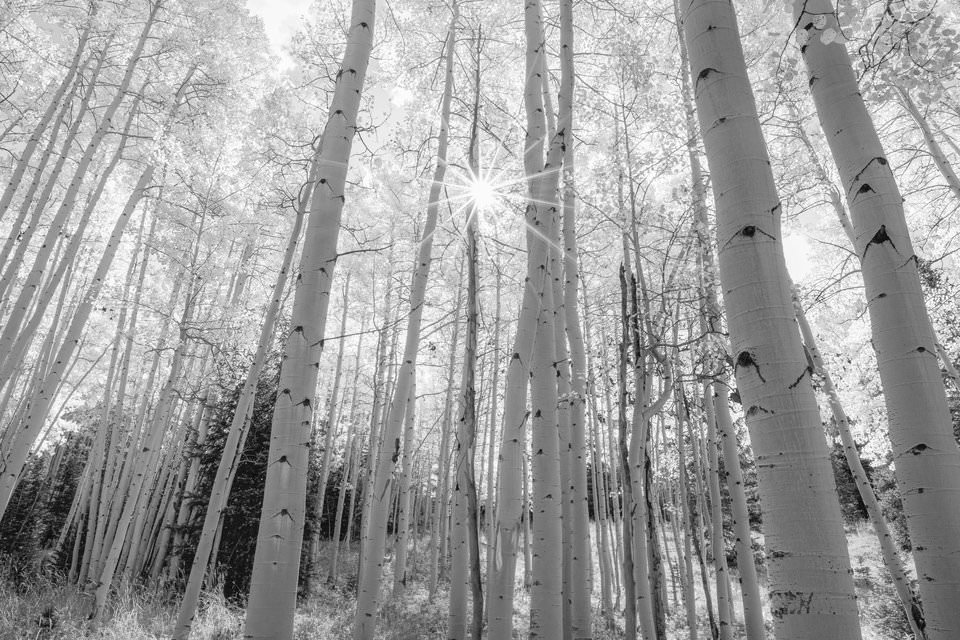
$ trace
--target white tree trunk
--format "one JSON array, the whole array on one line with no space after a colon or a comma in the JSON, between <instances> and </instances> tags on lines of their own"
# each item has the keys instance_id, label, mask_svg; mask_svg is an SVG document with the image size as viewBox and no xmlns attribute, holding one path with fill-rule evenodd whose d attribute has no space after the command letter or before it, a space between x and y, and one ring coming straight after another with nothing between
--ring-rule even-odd
<instances>
[{"instance_id":1,"label":"white tree trunk","mask_svg":"<svg viewBox=\"0 0 960 640\"><path fill-rule=\"evenodd\" d=\"M862 274L881 380L887 408L896 475L913 548L928 637L935 640L960 636L960 501L960 453L953 435L952 423L937 359L936 342L925 306L915 258L897 184L871 118L859 92L853 67L842 39L829 41L828 32L840 33L831 0L811 0L795 3L794 18L807 39L800 48L810 76L809 84L820 121L838 169L851 214L855 237L854 248L862 263Z\"/></svg>"},{"instance_id":2,"label":"white tree trunk","mask_svg":"<svg viewBox=\"0 0 960 640\"><path fill-rule=\"evenodd\" d=\"M711 173L717 210L720 269L736 376L757 461L765 528L771 608L777 639L828 637L838 640L860 639L859 620L846 542L828 453L799 335L793 320L780 228L781 212L741 48L735 14L729 3L694 0L683 13L684 32L689 52L696 104Z\"/></svg>"}]
</instances>

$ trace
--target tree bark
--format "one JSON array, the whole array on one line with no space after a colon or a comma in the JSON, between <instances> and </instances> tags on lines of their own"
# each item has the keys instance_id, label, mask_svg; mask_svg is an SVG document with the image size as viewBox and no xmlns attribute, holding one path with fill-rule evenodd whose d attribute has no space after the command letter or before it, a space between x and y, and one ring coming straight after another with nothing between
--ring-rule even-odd
<instances>
[{"instance_id":1,"label":"tree bark","mask_svg":"<svg viewBox=\"0 0 960 640\"><path fill-rule=\"evenodd\" d=\"M777 639L829 637L839 640L860 639L859 619L846 543L830 461L800 339L792 319L780 228L781 212L741 48L735 14L729 3L694 0L683 13L684 33L689 50L695 98L714 189L717 210L720 269L736 376L756 457L765 522L771 607Z\"/></svg>"}]
</instances>

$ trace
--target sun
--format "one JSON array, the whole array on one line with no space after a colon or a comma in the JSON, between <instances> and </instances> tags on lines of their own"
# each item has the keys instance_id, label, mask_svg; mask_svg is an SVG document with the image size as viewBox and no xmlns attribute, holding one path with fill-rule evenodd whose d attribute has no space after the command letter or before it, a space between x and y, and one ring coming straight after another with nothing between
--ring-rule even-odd
<instances>
[{"instance_id":1,"label":"sun","mask_svg":"<svg viewBox=\"0 0 960 640\"><path fill-rule=\"evenodd\" d=\"M499 198L497 191L497 187L482 176L474 176L468 181L467 188L468 195L471 203L479 209L484 210L495 207Z\"/></svg>"}]
</instances>

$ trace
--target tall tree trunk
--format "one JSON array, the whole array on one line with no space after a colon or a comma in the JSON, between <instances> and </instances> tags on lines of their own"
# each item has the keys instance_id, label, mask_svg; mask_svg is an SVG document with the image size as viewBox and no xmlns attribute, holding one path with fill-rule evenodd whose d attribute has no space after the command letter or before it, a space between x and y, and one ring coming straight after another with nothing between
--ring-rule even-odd
<instances>
[{"instance_id":1,"label":"tall tree trunk","mask_svg":"<svg viewBox=\"0 0 960 640\"><path fill-rule=\"evenodd\" d=\"M91 1L85 27L78 40L74 55L67 68L67 72L57 87L45 110L32 131L23 150L18 157L17 162L0 199L0 220L4 217L8 209L28 167L31 159L44 133L57 112L59 107L75 78L82 69L81 58L88 42L92 26L96 19L100 4ZM42 172L42 167L36 173Z\"/></svg>"},{"instance_id":2,"label":"tall tree trunk","mask_svg":"<svg viewBox=\"0 0 960 640\"><path fill-rule=\"evenodd\" d=\"M561 51L560 56L563 91L558 95L560 119L568 123L571 139L564 147L563 170L563 217L562 221L564 286L563 301L566 336L569 343L570 367L570 390L568 405L570 424L569 451L563 453L569 457L569 528L571 536L570 549L571 553L569 587L571 637L575 640L588 640L593 637L591 617L593 584L587 489L586 403L587 391L587 364L578 303L579 267L576 226L576 213L573 129L573 96L575 92L574 47L574 21L572 0L562 0L560 4L561 36Z\"/></svg>"},{"instance_id":3,"label":"tall tree trunk","mask_svg":"<svg viewBox=\"0 0 960 640\"><path fill-rule=\"evenodd\" d=\"M348 316L351 272L347 271L343 292L340 334L333 383L327 415L323 458L321 464L319 486L313 506L314 525L311 531L309 551L309 569L306 590L309 594L320 581L320 526L323 516L323 510L337 428L340 414L340 402L339 395L345 343L346 324Z\"/></svg>"},{"instance_id":4,"label":"tall tree trunk","mask_svg":"<svg viewBox=\"0 0 960 640\"><path fill-rule=\"evenodd\" d=\"M845 45L840 41L824 42L826 31L840 32L830 0L811 0L795 3L794 16L808 38L800 49L808 70L810 89L846 194L855 233L855 250L860 259L873 338L887 409L895 469L913 549L926 621L926 633L931 640L954 638L960 634L960 523L960 451L954 438L932 327L925 306L914 253L903 210L902 198L872 120L858 90L855 74Z\"/></svg>"},{"instance_id":5,"label":"tall tree trunk","mask_svg":"<svg viewBox=\"0 0 960 640\"><path fill-rule=\"evenodd\" d=\"M708 486L710 502L711 546L714 561L719 632L719 640L732 640L732 620L730 614L730 602L729 581L725 542L723 531L723 518L719 480L720 475L719 464L719 445L716 422L709 385L705 385L703 397L707 427L707 436L706 479Z\"/></svg>"},{"instance_id":6,"label":"tall tree trunk","mask_svg":"<svg viewBox=\"0 0 960 640\"><path fill-rule=\"evenodd\" d=\"M938 142L926 118L913 100L906 88L898 86L896 90L904 106L920 130L928 150L934 162L947 184L954 197L960 200L960 179Z\"/></svg>"},{"instance_id":7,"label":"tall tree trunk","mask_svg":"<svg viewBox=\"0 0 960 640\"><path fill-rule=\"evenodd\" d=\"M176 640L185 640L189 635L203 581L215 547L215 542L229 496L233 479L247 436L258 384L274 334L274 329L286 288L306 209L319 166L315 161L286 245L279 272L261 328L257 349L246 375L230 425L222 454L212 486L199 538L172 637Z\"/></svg>"},{"instance_id":8,"label":"tall tree trunk","mask_svg":"<svg viewBox=\"0 0 960 640\"><path fill-rule=\"evenodd\" d=\"M438 138L437 162L430 190L426 219L419 244L416 264L412 278L410 293L410 307L403 356L384 428L382 446L372 464L374 469L369 524L363 544L354 630L354 640L372 640L375 630L379 585L381 577L394 466L400 457L401 429L406 411L413 411L410 390L414 383L425 295L431 266L433 240L439 211L441 191L446 170L450 109L453 87L453 66L455 35L458 13L455 5L445 48L447 55L445 83L441 103L441 123Z\"/></svg>"},{"instance_id":9,"label":"tall tree trunk","mask_svg":"<svg viewBox=\"0 0 960 640\"><path fill-rule=\"evenodd\" d=\"M831 466L817 406L796 326L790 317L790 302L780 229L781 212L741 48L736 18L731 4L694 0L683 13L684 34L689 50L697 109L712 178L717 209L720 269L736 376L757 461L765 523L771 608L777 639L829 637L839 640L860 639L859 620L847 549Z\"/></svg>"},{"instance_id":10,"label":"tall tree trunk","mask_svg":"<svg viewBox=\"0 0 960 640\"><path fill-rule=\"evenodd\" d=\"M925 640L924 630L925 624L922 606L913 590L910 579L900 557L879 503L861 461L852 433L850 424L831 376L826 368L797 292L794 287L793 299L796 316L804 343L815 371L821 381L823 391L827 396L843 448L845 458L878 539L884 564L889 573L912 631L917 640ZM719 403L723 397L718 397Z\"/></svg>"},{"instance_id":11,"label":"tall tree trunk","mask_svg":"<svg viewBox=\"0 0 960 640\"><path fill-rule=\"evenodd\" d=\"M337 243L345 197L346 176L363 85L373 41L375 2L371 0L354 0L345 54L336 81L319 157L319 176L311 198L311 209L296 283L290 333L287 339L272 427L268 469L244 633L250 638L291 638L304 524L309 446L319 360L321 355L332 281L337 260Z\"/></svg>"},{"instance_id":12,"label":"tall tree trunk","mask_svg":"<svg viewBox=\"0 0 960 640\"><path fill-rule=\"evenodd\" d=\"M410 393L411 397L404 420L402 451L401 474L398 490L398 512L395 524L394 575L393 593L395 598L401 596L406 585L407 579L407 553L409 542L410 514L411 506L411 478L414 450L416 406L416 380L411 385Z\"/></svg>"},{"instance_id":13,"label":"tall tree trunk","mask_svg":"<svg viewBox=\"0 0 960 640\"><path fill-rule=\"evenodd\" d=\"M55 398L57 390L63 382L65 369L72 363L74 354L80 342L82 333L119 245L125 227L152 180L153 168L149 166L143 173L120 214L115 224L83 300L75 312L53 364L36 396L36 401L32 402L11 450L4 461L3 475L0 479L0 515L5 510L20 473L27 459L29 452L47 420L50 408Z\"/></svg>"},{"instance_id":14,"label":"tall tree trunk","mask_svg":"<svg viewBox=\"0 0 960 640\"><path fill-rule=\"evenodd\" d=\"M477 227L478 205L474 202L467 206L466 241L467 285L465 334L459 418L454 447L456 458L454 469L454 506L450 537L454 540L451 576L450 608L447 640L461 640L466 638L467 625L466 610L466 592L470 589L473 608L470 637L474 640L480 640L483 623L483 598L481 582L479 554L477 494L474 476L474 449L477 427L476 369L478 334L478 248ZM480 49L482 40L478 34L474 83L474 102L468 155L470 171L475 180L478 173L477 151L480 99Z\"/></svg>"}]
</instances>

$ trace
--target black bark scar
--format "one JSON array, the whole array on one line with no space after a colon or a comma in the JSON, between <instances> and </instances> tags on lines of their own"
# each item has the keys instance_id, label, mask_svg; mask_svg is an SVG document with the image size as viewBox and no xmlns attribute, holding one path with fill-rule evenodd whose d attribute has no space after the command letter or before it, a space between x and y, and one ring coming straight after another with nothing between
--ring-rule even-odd
<instances>
[{"instance_id":1,"label":"black bark scar","mask_svg":"<svg viewBox=\"0 0 960 640\"><path fill-rule=\"evenodd\" d=\"M798 386L805 376L809 373L812 377L813 371L812 367L808 365L796 380L787 387L792 389Z\"/></svg>"},{"instance_id":2,"label":"black bark scar","mask_svg":"<svg viewBox=\"0 0 960 640\"><path fill-rule=\"evenodd\" d=\"M881 244L888 241L896 252L897 248L888 234L885 225L881 224L878 230L865 247L863 252L862 259L864 258L871 244Z\"/></svg>"},{"instance_id":3,"label":"black bark scar","mask_svg":"<svg viewBox=\"0 0 960 640\"><path fill-rule=\"evenodd\" d=\"M766 382L765 378L761 375L760 369L753 357L748 351L743 351L738 355L735 367L744 367L753 366L755 369L758 376L762 382Z\"/></svg>"},{"instance_id":4,"label":"black bark scar","mask_svg":"<svg viewBox=\"0 0 960 640\"><path fill-rule=\"evenodd\" d=\"M856 174L851 181L848 190L852 190L854 186L859 180L861 176L865 173L872 163L875 162L882 166L886 166L888 163L885 157L875 157L871 158L861 171ZM861 191L862 193L862 186Z\"/></svg>"}]
</instances>

